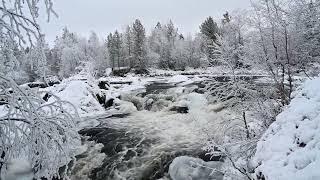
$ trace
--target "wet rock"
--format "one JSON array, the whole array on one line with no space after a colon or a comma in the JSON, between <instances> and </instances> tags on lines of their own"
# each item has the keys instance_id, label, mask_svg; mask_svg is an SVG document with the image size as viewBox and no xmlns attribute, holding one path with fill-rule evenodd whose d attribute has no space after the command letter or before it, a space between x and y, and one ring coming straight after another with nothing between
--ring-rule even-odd
<instances>
[{"instance_id":1,"label":"wet rock","mask_svg":"<svg viewBox=\"0 0 320 180\"><path fill-rule=\"evenodd\" d=\"M83 129L78 132L80 135L87 136L91 136L91 137L95 136L100 133L104 131L105 131L106 128L85 128L87 129Z\"/></svg>"},{"instance_id":2,"label":"wet rock","mask_svg":"<svg viewBox=\"0 0 320 180\"><path fill-rule=\"evenodd\" d=\"M204 94L205 92L205 90L200 88L198 88L193 91L199 94Z\"/></svg>"},{"instance_id":3,"label":"wet rock","mask_svg":"<svg viewBox=\"0 0 320 180\"><path fill-rule=\"evenodd\" d=\"M100 80L98 84L99 88L105 90L109 90L109 85L107 81Z\"/></svg>"},{"instance_id":4,"label":"wet rock","mask_svg":"<svg viewBox=\"0 0 320 180\"><path fill-rule=\"evenodd\" d=\"M3 99L0 99L0 106L3 105L8 104L7 100Z\"/></svg>"},{"instance_id":5,"label":"wet rock","mask_svg":"<svg viewBox=\"0 0 320 180\"><path fill-rule=\"evenodd\" d=\"M27 86L31 88L44 88L48 87L45 83L41 82L34 82L30 83L27 83Z\"/></svg>"},{"instance_id":6,"label":"wet rock","mask_svg":"<svg viewBox=\"0 0 320 180\"><path fill-rule=\"evenodd\" d=\"M113 81L115 82L110 82L111 85L121 85L125 84L130 85L132 84L132 81Z\"/></svg>"},{"instance_id":7,"label":"wet rock","mask_svg":"<svg viewBox=\"0 0 320 180\"><path fill-rule=\"evenodd\" d=\"M136 74L148 75L151 73L146 69L135 69L134 72Z\"/></svg>"},{"instance_id":8,"label":"wet rock","mask_svg":"<svg viewBox=\"0 0 320 180\"><path fill-rule=\"evenodd\" d=\"M62 83L59 81L50 81L52 82L48 82L49 87L50 86L54 86L54 85Z\"/></svg>"},{"instance_id":9,"label":"wet rock","mask_svg":"<svg viewBox=\"0 0 320 180\"><path fill-rule=\"evenodd\" d=\"M219 161L224 162L226 157L227 156L219 155L214 155L214 156L210 154L206 151L202 151L202 152L198 154L198 158L199 158L206 162L215 161Z\"/></svg>"},{"instance_id":10,"label":"wet rock","mask_svg":"<svg viewBox=\"0 0 320 180\"><path fill-rule=\"evenodd\" d=\"M106 109L111 107L112 105L113 107L114 102L114 98L109 98L107 101L106 97L107 98L105 94L101 93L103 94L96 94L96 97L99 103Z\"/></svg>"},{"instance_id":11,"label":"wet rock","mask_svg":"<svg viewBox=\"0 0 320 180\"><path fill-rule=\"evenodd\" d=\"M106 97L105 95L97 94L96 93L96 97L99 103L104 106L105 105Z\"/></svg>"},{"instance_id":12,"label":"wet rock","mask_svg":"<svg viewBox=\"0 0 320 180\"><path fill-rule=\"evenodd\" d=\"M130 69L132 68L127 67L123 67L121 68L112 68L112 75L117 76L123 77L132 70Z\"/></svg>"},{"instance_id":13,"label":"wet rock","mask_svg":"<svg viewBox=\"0 0 320 180\"><path fill-rule=\"evenodd\" d=\"M189 109L187 106L174 106L172 107L168 110L173 111L183 114L184 114L188 113Z\"/></svg>"},{"instance_id":14,"label":"wet rock","mask_svg":"<svg viewBox=\"0 0 320 180\"><path fill-rule=\"evenodd\" d=\"M114 98L111 98L105 102L105 106L103 107L108 108L112 106L113 106L114 102Z\"/></svg>"},{"instance_id":15,"label":"wet rock","mask_svg":"<svg viewBox=\"0 0 320 180\"><path fill-rule=\"evenodd\" d=\"M191 76L196 75L200 75L200 73L198 72L182 72L181 75L187 75Z\"/></svg>"},{"instance_id":16,"label":"wet rock","mask_svg":"<svg viewBox=\"0 0 320 180\"><path fill-rule=\"evenodd\" d=\"M113 114L108 118L124 118L130 116L130 113L115 113L117 114Z\"/></svg>"},{"instance_id":17,"label":"wet rock","mask_svg":"<svg viewBox=\"0 0 320 180\"><path fill-rule=\"evenodd\" d=\"M46 93L43 98L43 100L47 102L50 98L51 97L53 96L48 93Z\"/></svg>"}]
</instances>

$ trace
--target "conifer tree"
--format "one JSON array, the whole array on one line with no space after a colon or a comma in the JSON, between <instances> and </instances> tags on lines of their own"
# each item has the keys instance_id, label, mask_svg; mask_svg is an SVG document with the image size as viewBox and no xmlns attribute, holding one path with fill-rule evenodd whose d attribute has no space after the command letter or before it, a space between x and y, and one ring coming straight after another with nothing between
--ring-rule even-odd
<instances>
[{"instance_id":1,"label":"conifer tree","mask_svg":"<svg viewBox=\"0 0 320 180\"><path fill-rule=\"evenodd\" d=\"M134 59L137 63L136 67L137 67L139 71L143 71L145 70L147 66L146 57L146 46L145 48L146 38L145 29L141 23L139 19L136 19L133 25L133 57Z\"/></svg>"},{"instance_id":2,"label":"conifer tree","mask_svg":"<svg viewBox=\"0 0 320 180\"><path fill-rule=\"evenodd\" d=\"M212 64L210 65L215 65L218 63L214 60L216 60L217 54L219 54L217 50L219 45L218 41L219 29L219 28L216 22L214 22L213 18L210 16L202 23L200 27L200 31L204 37L204 51L207 56L208 61Z\"/></svg>"}]
</instances>

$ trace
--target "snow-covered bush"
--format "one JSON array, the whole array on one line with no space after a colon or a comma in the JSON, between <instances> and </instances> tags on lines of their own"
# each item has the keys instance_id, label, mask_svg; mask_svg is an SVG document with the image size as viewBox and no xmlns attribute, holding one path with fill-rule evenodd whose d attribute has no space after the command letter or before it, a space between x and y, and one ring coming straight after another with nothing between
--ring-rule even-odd
<instances>
[{"instance_id":1,"label":"snow-covered bush","mask_svg":"<svg viewBox=\"0 0 320 180\"><path fill-rule=\"evenodd\" d=\"M77 116L76 110L71 113L65 110L64 105L68 104L72 106L70 103L62 101L53 95L54 99L50 103L46 102L37 94L28 88L25 89L18 86L6 72L1 67L0 74L0 156L0 167L1 179L5 177L7 173L9 162L15 159L26 159L30 164L36 179L43 177L51 179L55 176L66 175L66 171L57 172L59 168L69 163L76 154L74 147L80 144L79 136L74 129L74 120ZM37 21L40 15L40 6L43 6L49 20L52 14L56 15L52 8L53 4L52 0L37 1L29 0L15 0L11 1L2 1L0 7L1 20L0 31L0 40L8 38L12 41L17 41L21 45L33 45L33 43L39 41L43 36ZM15 59L12 57L6 59L11 66ZM40 51L44 48L41 44ZM43 76L45 74L39 73ZM25 39L27 38L29 43Z\"/></svg>"},{"instance_id":2,"label":"snow-covered bush","mask_svg":"<svg viewBox=\"0 0 320 180\"><path fill-rule=\"evenodd\" d=\"M0 165L1 175L5 175L10 161L14 159L27 159L31 165L36 178L44 177L51 178L54 176L66 175L66 171L58 173L59 168L69 163L76 154L75 148L80 144L80 140L76 130L74 119L79 118L76 109L68 102L60 100L57 96L51 95L51 102L46 102L35 92L28 88L22 88L17 85L11 80L0 76L0 100L1 104L0 109L0 152L1 156L0 161ZM71 108L68 109L64 108L67 106Z\"/></svg>"}]
</instances>

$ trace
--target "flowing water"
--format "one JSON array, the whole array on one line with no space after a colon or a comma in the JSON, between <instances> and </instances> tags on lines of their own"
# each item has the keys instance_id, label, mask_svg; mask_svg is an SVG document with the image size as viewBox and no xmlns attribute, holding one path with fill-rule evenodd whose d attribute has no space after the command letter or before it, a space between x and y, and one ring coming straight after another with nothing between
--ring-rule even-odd
<instances>
[{"instance_id":1,"label":"flowing water","mask_svg":"<svg viewBox=\"0 0 320 180\"><path fill-rule=\"evenodd\" d=\"M80 134L86 137L84 141L88 147L87 152L77 157L78 161L73 172L72 179L93 179L97 180L116 179L144 180L163 179L169 179L168 170L170 164L175 157L185 155L205 159L209 159L201 149L215 127L216 122L222 120L225 115L210 111L210 106L205 96L199 88L204 86L201 82L194 83L183 87L176 87L176 85L162 82L154 82L146 86L146 91L139 94L141 102L144 106L143 110L124 115L107 116L95 117L101 123L97 127L87 128L80 131ZM188 107L180 112L179 109Z\"/></svg>"}]
</instances>

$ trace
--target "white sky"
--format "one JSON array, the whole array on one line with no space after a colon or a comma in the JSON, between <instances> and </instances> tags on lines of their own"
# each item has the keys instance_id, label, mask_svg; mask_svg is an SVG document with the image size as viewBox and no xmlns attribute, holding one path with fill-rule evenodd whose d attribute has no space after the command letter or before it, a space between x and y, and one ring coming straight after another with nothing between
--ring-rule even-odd
<instances>
[{"instance_id":1,"label":"white sky","mask_svg":"<svg viewBox=\"0 0 320 180\"><path fill-rule=\"evenodd\" d=\"M208 16L212 16L218 20L221 19L223 13L237 9L244 9L250 7L250 0L54 0L54 8L60 17L58 19L52 18L49 24L44 22L41 23L44 32L48 41L52 43L56 36L61 34L62 28L66 26L72 31L82 35L87 36L91 31L95 31L101 38L105 38L107 34L117 29L122 31L127 24L131 24L136 18L139 18L145 26L148 34L158 21L165 23L172 19L174 23L179 29L180 32L184 34L193 34L199 31L199 26Z\"/></svg>"}]
</instances>

